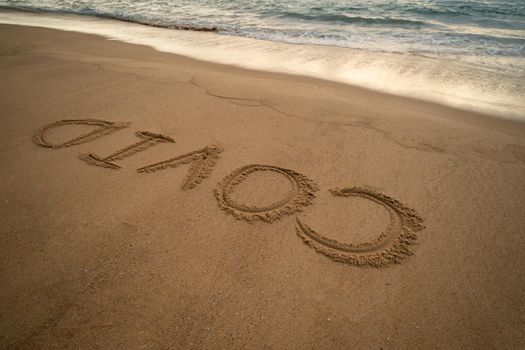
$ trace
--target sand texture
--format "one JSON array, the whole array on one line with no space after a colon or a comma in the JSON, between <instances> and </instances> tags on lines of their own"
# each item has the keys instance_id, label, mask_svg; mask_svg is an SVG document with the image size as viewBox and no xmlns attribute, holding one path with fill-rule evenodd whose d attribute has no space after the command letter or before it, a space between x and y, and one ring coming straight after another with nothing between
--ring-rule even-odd
<instances>
[{"instance_id":1,"label":"sand texture","mask_svg":"<svg viewBox=\"0 0 525 350\"><path fill-rule=\"evenodd\" d=\"M0 24L0 194L0 349L525 349L525 124L311 78L252 71L198 61L89 35Z\"/></svg>"}]
</instances>

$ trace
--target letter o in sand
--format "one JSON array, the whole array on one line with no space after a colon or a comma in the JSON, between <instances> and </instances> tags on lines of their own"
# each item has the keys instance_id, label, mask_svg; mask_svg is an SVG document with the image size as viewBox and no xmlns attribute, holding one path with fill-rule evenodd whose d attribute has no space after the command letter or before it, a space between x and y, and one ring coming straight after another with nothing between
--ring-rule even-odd
<instances>
[{"instance_id":1,"label":"letter o in sand","mask_svg":"<svg viewBox=\"0 0 525 350\"><path fill-rule=\"evenodd\" d=\"M350 187L352 188L336 189L330 191L333 195L345 197L356 196L375 202L389 211L390 222L386 230L374 239L368 242L356 244L342 243L323 236L296 218L296 233L303 239L305 243L320 253L325 255L335 261L361 266L382 267L387 265L400 263L403 258L413 253L407 247L415 243L416 237L415 232L424 228L423 221L414 210L407 207L400 202L384 194L369 189L358 187Z\"/></svg>"},{"instance_id":2,"label":"letter o in sand","mask_svg":"<svg viewBox=\"0 0 525 350\"><path fill-rule=\"evenodd\" d=\"M314 182L303 175L292 170L268 165L252 164L236 169L221 182L215 192L216 197L220 207L237 218L249 221L256 220L260 220L268 222L272 222L281 218L286 215L300 212L302 208L311 204L318 188ZM241 203L236 202L231 198L234 188L247 178L250 174L261 171L270 171L284 176L292 185L292 189L285 198L266 206L251 206Z\"/></svg>"}]
</instances>

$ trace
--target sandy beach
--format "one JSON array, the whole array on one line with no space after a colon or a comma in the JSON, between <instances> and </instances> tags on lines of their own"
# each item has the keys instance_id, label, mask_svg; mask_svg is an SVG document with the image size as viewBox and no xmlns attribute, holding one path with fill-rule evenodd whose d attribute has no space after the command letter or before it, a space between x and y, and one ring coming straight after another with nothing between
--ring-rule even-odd
<instances>
[{"instance_id":1,"label":"sandy beach","mask_svg":"<svg viewBox=\"0 0 525 350\"><path fill-rule=\"evenodd\" d=\"M0 349L521 349L525 347L525 123L307 77L255 71L200 61L91 35L22 26L0 25L0 167L0 281Z\"/></svg>"}]
</instances>

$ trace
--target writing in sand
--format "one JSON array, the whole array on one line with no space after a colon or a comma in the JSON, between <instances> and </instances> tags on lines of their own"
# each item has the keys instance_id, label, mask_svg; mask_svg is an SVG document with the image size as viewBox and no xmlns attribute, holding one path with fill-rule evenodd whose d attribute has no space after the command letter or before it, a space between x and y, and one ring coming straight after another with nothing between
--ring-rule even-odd
<instances>
[{"instance_id":1,"label":"writing in sand","mask_svg":"<svg viewBox=\"0 0 525 350\"><path fill-rule=\"evenodd\" d=\"M220 208L237 219L251 222L257 220L270 223L288 216L296 215L302 211L304 207L312 205L315 198L315 194L319 189L315 182L304 175L293 170L272 165L248 164L235 169L219 183L214 193ZM409 247L416 242L416 232L424 228L422 218L412 209L388 195L364 187L345 187L329 190L333 196L344 197L356 197L373 202L385 208L389 215L389 222L385 230L372 240L356 244L340 242L317 232L297 216L294 217L296 234L310 247L335 261L358 266L381 267L399 263L406 257L413 254ZM44 126L37 131L32 140L38 146L54 149L64 148L89 142L128 127L131 123L110 121L95 119L80 119L76 120L61 120ZM189 190L194 188L211 175L224 149L216 145L209 145L200 149L138 168L137 173L148 173L189 164L190 166L182 185L181 190ZM290 185L288 193L283 197L270 204L257 206L243 203L235 199L233 195L234 189L253 174L260 172L270 172L287 180ZM104 156L91 153L78 155L80 159L90 165L112 169L121 169L118 161L148 149L160 143L176 143L171 137L146 131L136 131L137 142ZM73 137L60 143L51 142L47 136L49 131L69 125L82 125L90 127L91 131Z\"/></svg>"}]
</instances>

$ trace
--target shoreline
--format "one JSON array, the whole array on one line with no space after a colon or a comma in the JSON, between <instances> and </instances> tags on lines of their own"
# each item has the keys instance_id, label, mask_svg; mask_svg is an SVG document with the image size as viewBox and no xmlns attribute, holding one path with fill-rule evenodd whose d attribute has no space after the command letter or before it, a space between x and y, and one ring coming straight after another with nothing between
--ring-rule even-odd
<instances>
[{"instance_id":1,"label":"shoreline","mask_svg":"<svg viewBox=\"0 0 525 350\"><path fill-rule=\"evenodd\" d=\"M525 120L525 86L512 86L511 77L492 75L486 67L463 63L457 63L450 59L439 59L423 56L394 53L368 52L363 50L340 47L289 43L203 32L196 32L163 28L114 19L72 14L55 15L9 10L1 10L0 15L7 14L4 18L0 18L1 23L34 26L103 36L108 39L151 47L158 51L176 54L203 61L274 73L289 74L336 82L402 97L412 97L425 101L449 106L460 109L498 117L504 119ZM497 85L491 86L492 82L507 80L510 86ZM489 95L497 90L501 90L499 97ZM484 81L471 80L475 76L483 77ZM477 90L480 85L485 85L485 91ZM338 63L334 66L325 60L331 60ZM401 71L410 71L409 75L402 75ZM515 105L510 104L511 95ZM441 80L450 82L444 85Z\"/></svg>"},{"instance_id":2,"label":"shoreline","mask_svg":"<svg viewBox=\"0 0 525 350\"><path fill-rule=\"evenodd\" d=\"M357 91L361 91L367 94L374 94L392 101L402 101L407 105L413 104L420 105L425 105L427 109L437 109L441 118L450 118L446 115L453 115L452 120L458 121L473 125L478 125L482 127L490 127L512 135L518 136L525 132L525 121L504 117L456 107L437 102L411 97L393 94L355 85L303 75L258 70L249 68L197 59L184 55L170 52L160 51L148 45L142 44L135 44L118 40L121 44L143 47L148 49L152 49L162 55L173 56L187 60L197 62L205 66L218 67L227 70L243 72L261 76L270 76L281 77L291 81L295 80L302 81L312 84L323 84L324 86L331 87L342 93L354 93ZM102 35L85 33L74 31L38 27L27 25L16 25L0 23L0 26L15 26L26 27L38 30L42 29L45 30L79 34L81 36L91 36L105 40L112 40Z\"/></svg>"},{"instance_id":3,"label":"shoreline","mask_svg":"<svg viewBox=\"0 0 525 350\"><path fill-rule=\"evenodd\" d=\"M0 131L1 253L0 348L91 349L230 349L437 348L524 347L525 264L522 214L525 210L525 123L487 116L442 105L312 78L252 70L202 61L93 35L34 27L1 24L0 33L0 112L4 123Z\"/></svg>"}]
</instances>

